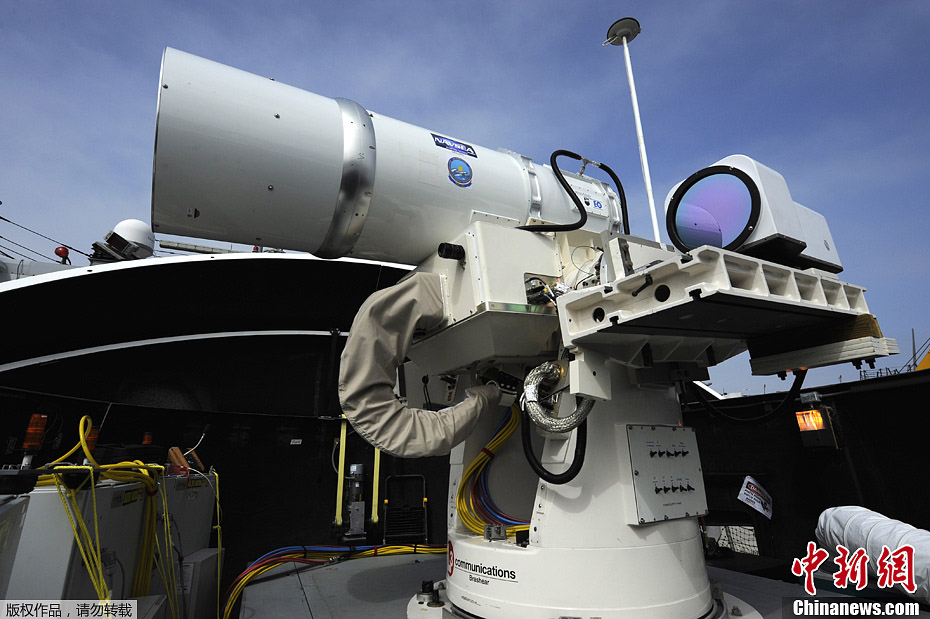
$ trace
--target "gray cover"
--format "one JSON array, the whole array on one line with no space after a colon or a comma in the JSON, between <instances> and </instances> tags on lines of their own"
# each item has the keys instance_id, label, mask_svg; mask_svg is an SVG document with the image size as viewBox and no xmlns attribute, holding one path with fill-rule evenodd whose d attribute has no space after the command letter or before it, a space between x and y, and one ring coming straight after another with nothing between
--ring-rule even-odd
<instances>
[{"instance_id":1,"label":"gray cover","mask_svg":"<svg viewBox=\"0 0 930 619\"><path fill-rule=\"evenodd\" d=\"M341 358L338 390L342 410L356 431L371 444L389 454L404 457L421 457L447 454L470 434L482 412L498 403L500 396L498 388L492 385L471 387L467 392L468 398L457 405L437 412L405 407L392 392L396 381L396 370L405 359L415 331L432 329L440 326L444 318L440 276L436 274L415 273L393 287L376 292L367 299L356 315Z\"/></svg>"},{"instance_id":2,"label":"gray cover","mask_svg":"<svg viewBox=\"0 0 930 619\"><path fill-rule=\"evenodd\" d=\"M816 537L832 554L836 554L836 546L841 544L852 553L861 548L865 549L868 559L867 569L873 577L877 575L877 567L884 545L892 552L906 544L914 548L913 567L916 590L912 593L905 590L900 583L895 588L926 604L930 603L930 532L888 517L860 506L839 506L826 509L819 517L815 533Z\"/></svg>"}]
</instances>

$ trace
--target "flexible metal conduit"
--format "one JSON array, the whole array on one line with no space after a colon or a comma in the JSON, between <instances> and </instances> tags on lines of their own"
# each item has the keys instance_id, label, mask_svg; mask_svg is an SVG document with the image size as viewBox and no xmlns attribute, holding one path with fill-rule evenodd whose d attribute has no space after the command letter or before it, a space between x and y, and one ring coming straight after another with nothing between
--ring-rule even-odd
<instances>
[{"instance_id":1,"label":"flexible metal conduit","mask_svg":"<svg viewBox=\"0 0 930 619\"><path fill-rule=\"evenodd\" d=\"M524 382L525 409L534 424L547 431L557 433L565 433L575 429L581 424L590 412L594 404L594 399L583 398L573 413L567 417L561 418L551 417L539 401L539 388L542 383L548 381L553 383L561 379L562 369L558 364L553 362L546 362L530 371Z\"/></svg>"}]
</instances>

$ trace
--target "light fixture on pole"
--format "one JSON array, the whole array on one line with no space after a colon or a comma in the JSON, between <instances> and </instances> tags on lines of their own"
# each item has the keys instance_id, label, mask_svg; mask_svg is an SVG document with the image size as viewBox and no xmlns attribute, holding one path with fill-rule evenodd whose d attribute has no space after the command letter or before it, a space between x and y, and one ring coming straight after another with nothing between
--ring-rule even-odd
<instances>
[{"instance_id":1,"label":"light fixture on pole","mask_svg":"<svg viewBox=\"0 0 930 619\"><path fill-rule=\"evenodd\" d=\"M638 143L643 174L651 217L655 242L660 242L660 238L651 179L645 147L639 108L628 45L641 31L639 22L635 18L627 17L616 21L610 26L603 46L612 45L622 45L623 49L626 69L630 90Z\"/></svg>"}]
</instances>

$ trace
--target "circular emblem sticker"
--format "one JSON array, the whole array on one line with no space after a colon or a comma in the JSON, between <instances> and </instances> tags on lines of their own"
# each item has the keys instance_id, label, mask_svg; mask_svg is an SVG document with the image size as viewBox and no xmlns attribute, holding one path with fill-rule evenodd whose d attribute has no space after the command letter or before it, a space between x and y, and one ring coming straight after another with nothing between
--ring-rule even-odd
<instances>
[{"instance_id":1,"label":"circular emblem sticker","mask_svg":"<svg viewBox=\"0 0 930 619\"><path fill-rule=\"evenodd\" d=\"M463 159L458 157L453 157L448 160L449 179L456 185L462 187L466 187L471 186L473 174L470 164Z\"/></svg>"}]
</instances>

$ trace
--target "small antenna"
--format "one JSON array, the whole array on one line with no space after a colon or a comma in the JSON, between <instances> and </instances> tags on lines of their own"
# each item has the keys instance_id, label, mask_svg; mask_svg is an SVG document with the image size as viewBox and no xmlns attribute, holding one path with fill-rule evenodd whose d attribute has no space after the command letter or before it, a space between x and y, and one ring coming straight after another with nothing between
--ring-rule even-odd
<instances>
[{"instance_id":1,"label":"small antenna","mask_svg":"<svg viewBox=\"0 0 930 619\"><path fill-rule=\"evenodd\" d=\"M640 24L635 18L627 17L615 21L610 27L603 45L622 45L624 54L626 69L630 90L640 156L648 203L649 204L655 241L661 243L651 179L646 152L635 85L629 52L628 45L641 31Z\"/></svg>"}]
</instances>

